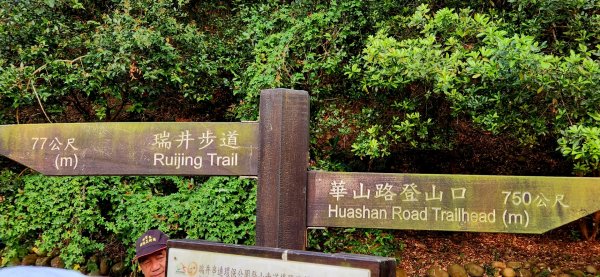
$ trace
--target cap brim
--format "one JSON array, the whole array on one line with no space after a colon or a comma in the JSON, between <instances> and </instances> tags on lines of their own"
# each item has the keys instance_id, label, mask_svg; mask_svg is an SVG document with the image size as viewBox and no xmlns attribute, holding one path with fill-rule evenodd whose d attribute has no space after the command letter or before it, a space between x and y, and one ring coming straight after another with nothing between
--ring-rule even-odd
<instances>
[{"instance_id":1,"label":"cap brim","mask_svg":"<svg viewBox=\"0 0 600 277\"><path fill-rule=\"evenodd\" d=\"M155 245L157 246L150 247L146 249L144 249L144 252L148 252L147 253L138 256L137 254L133 259L132 262L135 262L141 258L146 256L151 255L159 251L163 250L167 248L166 245Z\"/></svg>"}]
</instances>

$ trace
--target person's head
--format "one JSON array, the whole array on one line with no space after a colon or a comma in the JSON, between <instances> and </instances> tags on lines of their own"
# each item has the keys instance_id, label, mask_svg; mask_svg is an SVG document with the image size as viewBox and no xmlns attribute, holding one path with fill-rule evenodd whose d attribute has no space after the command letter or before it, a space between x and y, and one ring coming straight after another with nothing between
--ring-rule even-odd
<instances>
[{"instance_id":1,"label":"person's head","mask_svg":"<svg viewBox=\"0 0 600 277\"><path fill-rule=\"evenodd\" d=\"M154 229L148 231L136 240L136 253L134 261L138 261L144 276L149 277L164 277L166 274L166 244L169 237L159 230Z\"/></svg>"}]
</instances>

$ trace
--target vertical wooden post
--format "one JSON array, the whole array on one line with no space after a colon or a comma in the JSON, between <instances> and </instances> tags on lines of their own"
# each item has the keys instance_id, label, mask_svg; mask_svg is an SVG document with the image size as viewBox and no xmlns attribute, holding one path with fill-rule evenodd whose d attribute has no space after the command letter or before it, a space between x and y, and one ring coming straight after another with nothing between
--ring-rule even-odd
<instances>
[{"instance_id":1,"label":"vertical wooden post","mask_svg":"<svg viewBox=\"0 0 600 277\"><path fill-rule=\"evenodd\" d=\"M259 127L260 133L260 148L259 155L256 236L256 245L261 246L301 250L305 249L306 237L306 197L308 158L309 130L309 98L307 92L287 89L270 89L261 91Z\"/></svg>"}]
</instances>

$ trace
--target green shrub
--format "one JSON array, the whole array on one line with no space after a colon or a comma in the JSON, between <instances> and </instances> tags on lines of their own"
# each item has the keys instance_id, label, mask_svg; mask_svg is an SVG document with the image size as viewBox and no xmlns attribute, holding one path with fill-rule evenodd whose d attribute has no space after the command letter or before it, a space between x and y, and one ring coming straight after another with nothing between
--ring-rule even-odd
<instances>
[{"instance_id":1,"label":"green shrub","mask_svg":"<svg viewBox=\"0 0 600 277\"><path fill-rule=\"evenodd\" d=\"M178 177L162 177L160 178L139 178L140 181L148 182L153 186L166 180L175 184L178 191L167 195L162 195L155 190L148 189L135 193L127 193L121 197L121 203L117 205L111 215L111 221L108 225L108 229L115 233L124 245L133 245L138 236L150 228L157 228L174 238L204 239L229 243L252 244L254 240L254 233L256 194L256 184L249 179L217 177L210 178L205 183L196 183L192 180ZM133 258L135 248L128 248L127 258Z\"/></svg>"},{"instance_id":2,"label":"green shrub","mask_svg":"<svg viewBox=\"0 0 600 277\"><path fill-rule=\"evenodd\" d=\"M361 131L353 145L353 149L357 156L384 157L397 147L440 149L452 147L452 134L445 131L451 128L448 121L440 118L469 119L477 126L496 135L505 135L515 139L525 146L535 146L542 136L559 135L564 127L589 117L586 113L594 112L600 101L597 91L600 87L599 62L592 58L593 53L584 45L579 45L578 52L572 50L568 56L557 56L543 52L544 44L535 41L534 37L520 34L510 34L506 25L500 20L465 9L458 12L445 8L432 14L427 6L422 5L412 16L397 20L405 28L416 28L421 34L399 40L385 29L370 37L360 60L347 69L346 74L360 81L365 92L369 94L382 94L385 102L375 104L382 107L387 105L386 111L394 116L382 112L373 120L365 117L364 121L374 123ZM389 99L395 100L390 108Z\"/></svg>"},{"instance_id":3,"label":"green shrub","mask_svg":"<svg viewBox=\"0 0 600 277\"><path fill-rule=\"evenodd\" d=\"M303 89L310 92L313 101L352 92L343 92L338 90L347 86L343 71L350 58L362 47L363 40L373 29L373 24L385 16L382 11L390 9L392 5L386 2L368 2L352 0L326 2L314 1L292 2L286 5L275 1L245 6L240 15L244 20L244 27L237 43L253 46L251 59L244 62L243 71L235 79L234 94L242 96L243 101L234 108L239 119L256 119L257 113L258 96L261 89L280 87Z\"/></svg>"},{"instance_id":4,"label":"green shrub","mask_svg":"<svg viewBox=\"0 0 600 277\"><path fill-rule=\"evenodd\" d=\"M31 121L112 121L127 118L139 118L141 114L154 112L145 110L161 105L159 101L173 94L199 102L205 102L211 99L214 91L221 89L223 85L218 77L219 66L215 62L211 52L214 47L199 28L192 22L184 22L179 19L187 15L181 8L186 1L118 1L105 4L57 0L53 1L18 1L0 10L0 17L6 19L0 27L0 78L1 98L6 109L2 112L12 122L23 120L19 115L19 110L39 109L39 116L24 119Z\"/></svg>"},{"instance_id":5,"label":"green shrub","mask_svg":"<svg viewBox=\"0 0 600 277\"><path fill-rule=\"evenodd\" d=\"M590 174L593 176L600 176L600 128L580 125L574 125L562 132L563 136L558 141L559 149L563 155L574 161L574 174L581 176ZM597 121L600 122L600 116L596 115Z\"/></svg>"},{"instance_id":6,"label":"green shrub","mask_svg":"<svg viewBox=\"0 0 600 277\"><path fill-rule=\"evenodd\" d=\"M313 229L309 231L308 244L308 249L321 252L330 253L336 253L341 252L389 257L397 257L399 253L403 250L404 246L402 242L395 238L394 232L389 230L369 229L343 228L328 228L324 229Z\"/></svg>"},{"instance_id":7,"label":"green shrub","mask_svg":"<svg viewBox=\"0 0 600 277\"><path fill-rule=\"evenodd\" d=\"M118 178L85 178L81 177L69 178L56 178L37 175L29 175L22 178L23 184L13 196L11 200L0 203L3 211L0 220L0 227L3 231L0 238L6 245L3 257L3 263L13 258L24 254L25 250L35 246L42 252L49 253L56 250L60 250L60 256L68 267L73 267L84 262L86 254L102 250L103 246L102 242L96 239L97 234L101 234L106 222L101 213L100 202L110 198L114 187L118 182Z\"/></svg>"},{"instance_id":8,"label":"green shrub","mask_svg":"<svg viewBox=\"0 0 600 277\"><path fill-rule=\"evenodd\" d=\"M68 268L79 268L86 265L86 259L95 254L101 256L106 245L116 243L126 249L126 253L113 253L113 261L131 261L136 250L133 246L137 237L150 228L158 228L175 238L205 239L230 243L253 244L254 238L256 186L251 179L216 177L198 183L192 179L180 177L47 177L39 175L27 175L19 177L5 171L1 176L8 183L17 184L17 189L9 188L1 192L6 197L0 204L3 212L0 216L0 239L6 246L1 252L3 265L15 257L21 258L34 247L43 253L58 252Z\"/></svg>"}]
</instances>

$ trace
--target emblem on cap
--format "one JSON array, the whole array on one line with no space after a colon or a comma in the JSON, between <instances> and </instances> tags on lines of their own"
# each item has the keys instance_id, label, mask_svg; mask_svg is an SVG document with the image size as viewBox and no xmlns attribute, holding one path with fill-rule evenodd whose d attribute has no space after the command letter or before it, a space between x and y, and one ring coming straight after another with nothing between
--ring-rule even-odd
<instances>
[{"instance_id":1,"label":"emblem on cap","mask_svg":"<svg viewBox=\"0 0 600 277\"><path fill-rule=\"evenodd\" d=\"M147 244L152 242L156 242L157 240L156 238L152 236L146 235L141 241L139 247L141 247Z\"/></svg>"}]
</instances>

